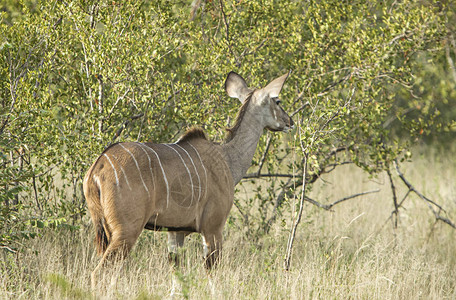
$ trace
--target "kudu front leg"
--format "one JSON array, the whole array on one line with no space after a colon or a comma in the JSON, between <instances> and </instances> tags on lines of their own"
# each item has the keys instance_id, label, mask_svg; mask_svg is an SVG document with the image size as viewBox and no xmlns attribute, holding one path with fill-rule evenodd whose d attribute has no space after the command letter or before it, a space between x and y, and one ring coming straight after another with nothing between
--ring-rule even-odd
<instances>
[{"instance_id":1,"label":"kudu front leg","mask_svg":"<svg viewBox=\"0 0 456 300\"><path fill-rule=\"evenodd\" d=\"M168 232L168 261L176 267L178 267L180 263L179 255L180 253L179 249L183 248L184 242L185 236L186 236L185 232Z\"/></svg>"},{"instance_id":2,"label":"kudu front leg","mask_svg":"<svg viewBox=\"0 0 456 300\"><path fill-rule=\"evenodd\" d=\"M210 234L204 234L202 235L203 239L203 243L205 256L205 265L208 270L210 270L214 265L218 263L221 257L222 245L222 236L221 231L220 233Z\"/></svg>"}]
</instances>

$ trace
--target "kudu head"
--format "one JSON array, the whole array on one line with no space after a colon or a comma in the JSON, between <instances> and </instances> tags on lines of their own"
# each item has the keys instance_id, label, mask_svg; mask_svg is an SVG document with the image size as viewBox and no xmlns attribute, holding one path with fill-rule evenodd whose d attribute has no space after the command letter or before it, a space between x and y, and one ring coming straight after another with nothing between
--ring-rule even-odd
<instances>
[{"instance_id":1,"label":"kudu head","mask_svg":"<svg viewBox=\"0 0 456 300\"><path fill-rule=\"evenodd\" d=\"M225 90L230 97L239 99L243 105L246 101L250 101L247 113L254 117L258 125L273 131L284 131L286 132L294 127L294 122L286 112L280 106L279 94L288 76L288 73L277 78L271 82L264 88L254 90L249 88L243 78L235 72L230 72L227 77L225 84Z\"/></svg>"}]
</instances>

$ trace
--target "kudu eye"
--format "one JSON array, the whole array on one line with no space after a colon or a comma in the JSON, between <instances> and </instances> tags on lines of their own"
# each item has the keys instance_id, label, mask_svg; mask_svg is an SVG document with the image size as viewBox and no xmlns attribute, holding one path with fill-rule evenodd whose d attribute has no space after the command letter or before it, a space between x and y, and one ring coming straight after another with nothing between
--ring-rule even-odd
<instances>
[{"instance_id":1,"label":"kudu eye","mask_svg":"<svg viewBox=\"0 0 456 300\"><path fill-rule=\"evenodd\" d=\"M278 97L276 97L272 98L272 99L278 106L281 102Z\"/></svg>"}]
</instances>

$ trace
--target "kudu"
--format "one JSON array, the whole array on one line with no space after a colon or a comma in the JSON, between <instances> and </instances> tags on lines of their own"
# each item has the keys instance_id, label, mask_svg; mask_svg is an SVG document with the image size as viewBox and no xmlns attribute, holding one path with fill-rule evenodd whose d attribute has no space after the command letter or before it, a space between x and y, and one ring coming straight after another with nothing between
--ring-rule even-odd
<instances>
[{"instance_id":1,"label":"kudu","mask_svg":"<svg viewBox=\"0 0 456 300\"><path fill-rule=\"evenodd\" d=\"M128 253L144 228L152 230L166 229L168 233L168 245L170 254L175 253L183 245L185 236L190 233L197 232L202 234L205 252L205 264L208 269L217 261L222 247L222 230L233 203L235 185L242 179L250 165L264 128L274 131L287 131L293 127L293 122L281 107L278 97L288 73L274 80L262 89L251 90L240 75L230 72L224 85L228 96L239 99L242 103L234 127L230 128L226 142L220 145L207 140L203 131L199 129L193 129L184 134L177 142L170 144L162 144L131 142L118 143L110 146L98 157L86 174L83 185L84 193L95 229L97 251L103 257L92 273L92 286L95 286L96 274L107 259L116 255L123 257Z\"/></svg>"}]
</instances>

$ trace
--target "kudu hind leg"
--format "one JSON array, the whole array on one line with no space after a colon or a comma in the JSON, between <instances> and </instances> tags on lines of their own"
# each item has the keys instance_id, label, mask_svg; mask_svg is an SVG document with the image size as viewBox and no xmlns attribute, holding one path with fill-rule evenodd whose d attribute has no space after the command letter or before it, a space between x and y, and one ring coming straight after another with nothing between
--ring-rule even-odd
<instances>
[{"instance_id":1,"label":"kudu hind leg","mask_svg":"<svg viewBox=\"0 0 456 300\"><path fill-rule=\"evenodd\" d=\"M115 261L121 261L127 256L130 251L136 240L137 239L122 239L117 235L113 235L111 240L100 261L96 267L91 274L91 285L92 289L95 289L97 281L97 275L103 268L106 264L111 263Z\"/></svg>"},{"instance_id":2,"label":"kudu hind leg","mask_svg":"<svg viewBox=\"0 0 456 300\"><path fill-rule=\"evenodd\" d=\"M205 265L208 270L210 270L214 265L218 263L221 257L222 245L222 236L221 232L217 232L219 233L211 234L207 234L203 233L202 238L203 236L203 243L205 255Z\"/></svg>"}]
</instances>

